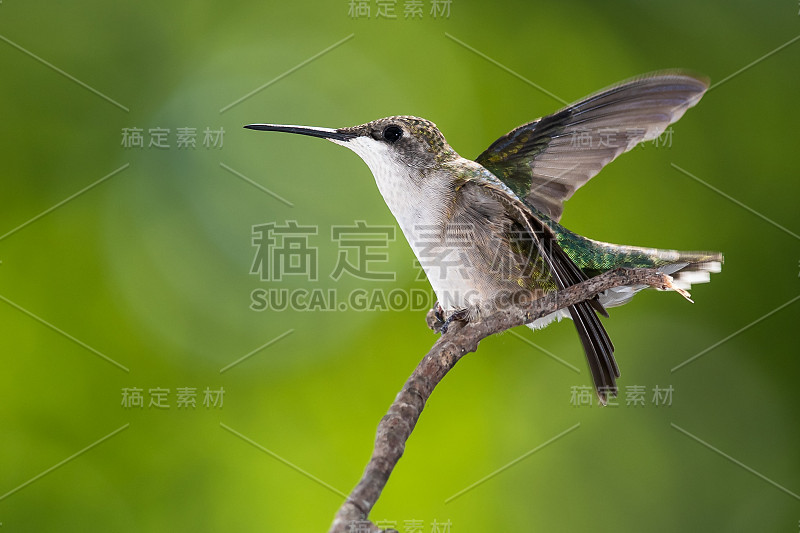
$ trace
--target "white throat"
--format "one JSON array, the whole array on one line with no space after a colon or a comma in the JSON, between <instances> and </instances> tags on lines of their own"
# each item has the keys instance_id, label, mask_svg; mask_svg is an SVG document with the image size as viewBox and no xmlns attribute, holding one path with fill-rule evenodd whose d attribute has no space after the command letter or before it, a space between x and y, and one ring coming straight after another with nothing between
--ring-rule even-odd
<instances>
[{"instance_id":1,"label":"white throat","mask_svg":"<svg viewBox=\"0 0 800 533\"><path fill-rule=\"evenodd\" d=\"M458 249L450 250L441 237L441 230L445 225L443 205L451 194L450 183L444 176L434 172L424 173L419 169L408 165L384 143L368 137L359 137L348 141L331 141L349 148L359 155L372 171L379 190L424 270L440 303L447 309L465 308L478 302L481 294L473 288L475 280L464 276L461 269L449 268L458 253Z\"/></svg>"},{"instance_id":2,"label":"white throat","mask_svg":"<svg viewBox=\"0 0 800 533\"><path fill-rule=\"evenodd\" d=\"M397 220L408 241L414 246L412 239L414 226L431 222L425 214L430 212L430 206L425 205L424 199L434 191L430 190L435 184L417 178L418 170L404 163L390 148L386 143L362 136L346 141L331 140L352 150L366 163L373 175L379 190L392 213Z\"/></svg>"}]
</instances>

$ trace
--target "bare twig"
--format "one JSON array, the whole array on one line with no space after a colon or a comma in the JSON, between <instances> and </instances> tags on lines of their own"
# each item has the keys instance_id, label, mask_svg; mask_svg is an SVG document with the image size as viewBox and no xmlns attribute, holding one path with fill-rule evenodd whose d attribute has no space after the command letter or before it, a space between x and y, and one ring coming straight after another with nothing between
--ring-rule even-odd
<instances>
[{"instance_id":1,"label":"bare twig","mask_svg":"<svg viewBox=\"0 0 800 533\"><path fill-rule=\"evenodd\" d=\"M373 453L361 479L337 513L329 533L364 532L377 532L382 531L367 518L386 484L393 469L404 452L405 444L415 426L428 399L436 386L464 355L477 349L479 341L495 333L531 322L559 310L592 298L599 293L614 287L640 285L665 290L673 290L670 277L651 269L615 269L537 300L524 307L498 310L476 322L454 322L444 336L440 337L413 372L378 425ZM428 315L428 324L433 329L437 329L432 310ZM679 291L686 298L685 291Z\"/></svg>"}]
</instances>

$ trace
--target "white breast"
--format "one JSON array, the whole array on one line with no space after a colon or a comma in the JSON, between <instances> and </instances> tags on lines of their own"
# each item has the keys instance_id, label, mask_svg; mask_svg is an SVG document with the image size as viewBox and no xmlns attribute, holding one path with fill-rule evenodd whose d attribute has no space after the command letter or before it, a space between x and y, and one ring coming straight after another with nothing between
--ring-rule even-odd
<instances>
[{"instance_id":1,"label":"white breast","mask_svg":"<svg viewBox=\"0 0 800 533\"><path fill-rule=\"evenodd\" d=\"M456 248L445 246L441 233L443 212L433 199L445 199L449 193L447 180L431 175L423 177L419 170L407 165L393 154L385 143L366 137L360 137L344 142L335 142L351 149L361 157L373 173L379 190L424 270L441 305L446 309L459 309L473 306L481 300L481 296L463 263L463 252Z\"/></svg>"}]
</instances>

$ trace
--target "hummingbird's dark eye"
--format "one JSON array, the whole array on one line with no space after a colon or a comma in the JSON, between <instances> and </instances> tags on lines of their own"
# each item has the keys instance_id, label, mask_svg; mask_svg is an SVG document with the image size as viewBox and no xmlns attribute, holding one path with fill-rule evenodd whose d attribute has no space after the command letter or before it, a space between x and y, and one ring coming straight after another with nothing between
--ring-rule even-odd
<instances>
[{"instance_id":1,"label":"hummingbird's dark eye","mask_svg":"<svg viewBox=\"0 0 800 533\"><path fill-rule=\"evenodd\" d=\"M395 125L389 125L384 129L383 134L383 138L387 141L391 143L395 142L401 138L403 134L403 130L399 126Z\"/></svg>"}]
</instances>

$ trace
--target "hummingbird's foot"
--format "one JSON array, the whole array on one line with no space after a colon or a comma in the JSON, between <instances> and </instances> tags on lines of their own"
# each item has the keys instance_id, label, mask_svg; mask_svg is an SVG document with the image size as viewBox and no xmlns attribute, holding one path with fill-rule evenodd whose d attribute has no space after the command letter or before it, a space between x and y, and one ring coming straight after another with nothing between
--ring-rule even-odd
<instances>
[{"instance_id":1,"label":"hummingbird's foot","mask_svg":"<svg viewBox=\"0 0 800 533\"><path fill-rule=\"evenodd\" d=\"M433 307L434 316L437 320L443 324L445 321L445 313L443 308L437 300Z\"/></svg>"},{"instance_id":2,"label":"hummingbird's foot","mask_svg":"<svg viewBox=\"0 0 800 533\"><path fill-rule=\"evenodd\" d=\"M467 320L468 316L468 309L463 309L452 312L445 320L443 324L440 329L443 336L446 333L451 323L455 321L463 321Z\"/></svg>"},{"instance_id":3,"label":"hummingbird's foot","mask_svg":"<svg viewBox=\"0 0 800 533\"><path fill-rule=\"evenodd\" d=\"M437 300L425 319L429 328L436 333L440 333L442 326L446 323L445 314L444 310Z\"/></svg>"}]
</instances>

